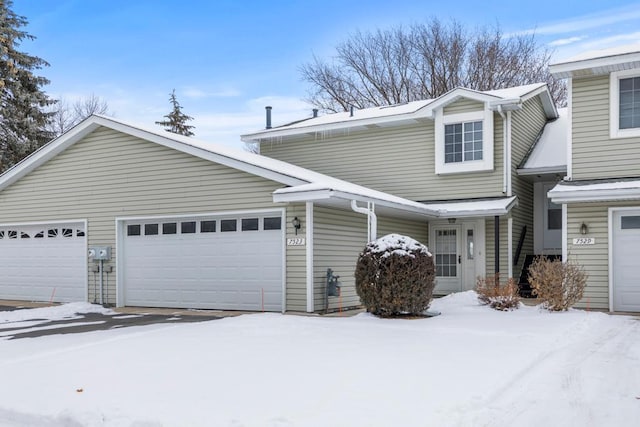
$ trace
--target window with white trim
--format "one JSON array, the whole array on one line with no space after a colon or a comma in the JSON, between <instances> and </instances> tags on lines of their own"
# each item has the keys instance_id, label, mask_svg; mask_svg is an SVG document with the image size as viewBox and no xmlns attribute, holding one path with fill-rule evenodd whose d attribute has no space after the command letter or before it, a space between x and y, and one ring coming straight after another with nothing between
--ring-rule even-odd
<instances>
[{"instance_id":1,"label":"window with white trim","mask_svg":"<svg viewBox=\"0 0 640 427\"><path fill-rule=\"evenodd\" d=\"M441 174L458 173L493 170L493 112L488 109L466 113L450 114L445 115L442 108L436 112L435 123L435 174Z\"/></svg>"},{"instance_id":2,"label":"window with white trim","mask_svg":"<svg viewBox=\"0 0 640 427\"><path fill-rule=\"evenodd\" d=\"M611 73L610 80L610 137L615 138L636 137L640 136L640 72L636 69L616 72Z\"/></svg>"},{"instance_id":3,"label":"window with white trim","mask_svg":"<svg viewBox=\"0 0 640 427\"><path fill-rule=\"evenodd\" d=\"M449 124L445 125L445 163L451 163L478 160L482 160L482 121L476 121L474 122L469 122Z\"/></svg>"}]
</instances>

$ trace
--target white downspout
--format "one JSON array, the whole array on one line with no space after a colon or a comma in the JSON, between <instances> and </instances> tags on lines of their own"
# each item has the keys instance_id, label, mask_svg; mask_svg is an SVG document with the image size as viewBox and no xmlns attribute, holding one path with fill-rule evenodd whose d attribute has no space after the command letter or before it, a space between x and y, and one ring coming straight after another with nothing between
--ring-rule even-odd
<instances>
[{"instance_id":1,"label":"white downspout","mask_svg":"<svg viewBox=\"0 0 640 427\"><path fill-rule=\"evenodd\" d=\"M508 195L508 185L509 175L508 171L509 157L507 154L509 150L507 146L507 142L508 138L507 133L508 122L507 117L504 112L501 104L497 106L497 110L503 120L503 188L502 192Z\"/></svg>"},{"instance_id":2,"label":"white downspout","mask_svg":"<svg viewBox=\"0 0 640 427\"><path fill-rule=\"evenodd\" d=\"M502 105L498 105L498 111L503 120L503 164L504 172L503 191L508 197L512 196L512 175L511 166L512 162L511 155L511 111L506 111L506 116L503 110ZM509 215L507 222L507 231L508 239L507 246L508 268L508 277L513 278L513 218Z\"/></svg>"},{"instance_id":3,"label":"white downspout","mask_svg":"<svg viewBox=\"0 0 640 427\"><path fill-rule=\"evenodd\" d=\"M377 236L377 218L375 212L375 204L372 202L367 202L367 208L361 207L358 206L356 200L351 200L351 207L353 211L359 213L367 215L368 219L368 238L367 236L369 242L376 240Z\"/></svg>"},{"instance_id":4,"label":"white downspout","mask_svg":"<svg viewBox=\"0 0 640 427\"><path fill-rule=\"evenodd\" d=\"M313 202L307 201L305 209L306 221L306 297L307 301L306 308L307 312L312 313L315 311L314 295L314 245L313 239L314 235L314 221L313 217L314 211L314 207Z\"/></svg>"}]
</instances>

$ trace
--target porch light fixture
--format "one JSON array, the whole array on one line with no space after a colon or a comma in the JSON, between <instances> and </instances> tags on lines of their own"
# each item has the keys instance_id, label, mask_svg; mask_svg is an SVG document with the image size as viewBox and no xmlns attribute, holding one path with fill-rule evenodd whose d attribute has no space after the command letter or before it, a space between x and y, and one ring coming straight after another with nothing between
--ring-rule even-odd
<instances>
[{"instance_id":1,"label":"porch light fixture","mask_svg":"<svg viewBox=\"0 0 640 427\"><path fill-rule=\"evenodd\" d=\"M455 224L456 222L456 218L448 218L448 223L451 224Z\"/></svg>"},{"instance_id":2,"label":"porch light fixture","mask_svg":"<svg viewBox=\"0 0 640 427\"><path fill-rule=\"evenodd\" d=\"M298 231L301 227L301 222L297 216L292 220L292 224L295 230L295 234L297 235Z\"/></svg>"},{"instance_id":3,"label":"porch light fixture","mask_svg":"<svg viewBox=\"0 0 640 427\"><path fill-rule=\"evenodd\" d=\"M582 235L586 235L588 232L588 227L585 222L583 222L580 227L580 232Z\"/></svg>"}]
</instances>

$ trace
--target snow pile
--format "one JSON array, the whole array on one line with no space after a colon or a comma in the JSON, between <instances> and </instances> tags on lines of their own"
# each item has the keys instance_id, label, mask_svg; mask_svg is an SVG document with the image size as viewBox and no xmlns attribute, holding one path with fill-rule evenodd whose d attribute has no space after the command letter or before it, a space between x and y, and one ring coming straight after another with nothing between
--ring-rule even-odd
<instances>
[{"instance_id":1,"label":"snow pile","mask_svg":"<svg viewBox=\"0 0 640 427\"><path fill-rule=\"evenodd\" d=\"M393 254L414 257L413 252L423 253L432 256L427 247L416 240L410 237L397 234L388 234L368 244L367 249L373 253L379 253L386 252L382 257L387 257Z\"/></svg>"},{"instance_id":2,"label":"snow pile","mask_svg":"<svg viewBox=\"0 0 640 427\"><path fill-rule=\"evenodd\" d=\"M22 309L11 311L0 311L0 323L19 322L27 320L54 320L73 319L81 317L80 314L91 313L114 314L113 310L107 309L99 305L85 302L75 302L66 304L48 307L29 309Z\"/></svg>"},{"instance_id":3,"label":"snow pile","mask_svg":"<svg viewBox=\"0 0 640 427\"><path fill-rule=\"evenodd\" d=\"M454 426L526 427L531 426L635 426L640 418L640 369L640 321L636 318L575 310L554 314L533 306L511 312L499 312L478 304L475 292L466 292L435 300L431 306L443 315L417 320L381 319L365 313L354 317L312 317L272 314L255 314L199 323L164 324L0 342L1 385L0 390L0 425L5 426L239 426Z\"/></svg>"}]
</instances>

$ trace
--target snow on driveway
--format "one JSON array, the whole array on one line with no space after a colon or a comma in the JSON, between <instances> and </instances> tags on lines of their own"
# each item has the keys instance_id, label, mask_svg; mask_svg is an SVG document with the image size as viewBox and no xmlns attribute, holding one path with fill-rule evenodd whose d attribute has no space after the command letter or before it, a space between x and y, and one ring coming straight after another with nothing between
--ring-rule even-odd
<instances>
[{"instance_id":1,"label":"snow on driveway","mask_svg":"<svg viewBox=\"0 0 640 427\"><path fill-rule=\"evenodd\" d=\"M637 426L640 415L640 323L637 318L574 310L567 313L548 313L532 306L504 314L478 305L473 291L435 300L431 308L443 312L439 317L415 320L379 319L367 314L346 318L308 317L272 314L256 314L192 324L163 324L106 331L6 341L0 340L0 425L5 426L315 426Z\"/></svg>"}]
</instances>

